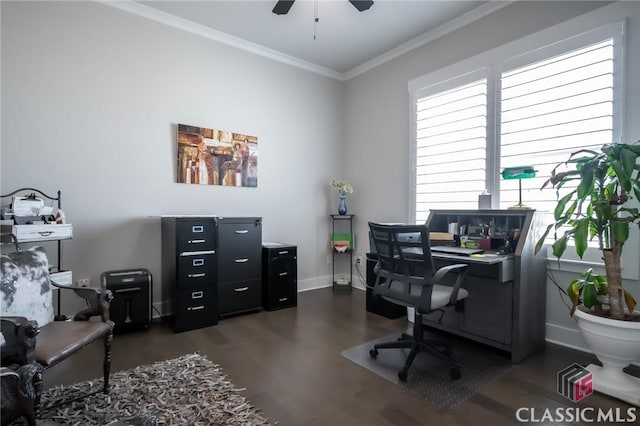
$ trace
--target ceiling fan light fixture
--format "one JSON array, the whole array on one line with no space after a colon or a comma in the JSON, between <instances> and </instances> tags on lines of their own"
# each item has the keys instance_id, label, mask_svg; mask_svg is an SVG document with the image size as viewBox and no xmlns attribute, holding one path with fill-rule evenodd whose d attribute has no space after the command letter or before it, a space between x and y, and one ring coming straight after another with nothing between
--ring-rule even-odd
<instances>
[{"instance_id":1,"label":"ceiling fan light fixture","mask_svg":"<svg viewBox=\"0 0 640 426\"><path fill-rule=\"evenodd\" d=\"M273 13L277 15L285 15L288 13L292 6L295 0L279 0L276 4L272 10Z\"/></svg>"},{"instance_id":2,"label":"ceiling fan light fixture","mask_svg":"<svg viewBox=\"0 0 640 426\"><path fill-rule=\"evenodd\" d=\"M271 12L277 15L286 15L291 8L295 0L278 0ZM358 11L362 12L369 9L374 3L372 0L348 0Z\"/></svg>"},{"instance_id":3,"label":"ceiling fan light fixture","mask_svg":"<svg viewBox=\"0 0 640 426\"><path fill-rule=\"evenodd\" d=\"M349 0L349 1L357 10L361 12L367 10L372 6L374 2L371 0L367 0L363 1L359 0Z\"/></svg>"}]
</instances>

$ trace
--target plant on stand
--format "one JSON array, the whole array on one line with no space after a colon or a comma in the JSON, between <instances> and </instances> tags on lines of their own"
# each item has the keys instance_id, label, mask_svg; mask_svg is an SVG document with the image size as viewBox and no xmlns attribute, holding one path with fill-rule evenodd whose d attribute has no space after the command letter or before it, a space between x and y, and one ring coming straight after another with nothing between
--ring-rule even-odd
<instances>
[{"instance_id":1,"label":"plant on stand","mask_svg":"<svg viewBox=\"0 0 640 426\"><path fill-rule=\"evenodd\" d=\"M346 199L346 195L353 193L353 188L351 184L347 181L343 179L333 179L330 184L333 187L338 189L340 199L338 209L338 213L341 215L346 215L347 213Z\"/></svg>"},{"instance_id":2,"label":"plant on stand","mask_svg":"<svg viewBox=\"0 0 640 426\"><path fill-rule=\"evenodd\" d=\"M603 367L591 365L587 368L593 373L593 388L636 405L640 405L640 379L630 376L622 371L629 363L640 360L640 314L634 311L636 302L632 295L622 287L621 255L631 227L640 224L640 209L629 206L628 201L634 198L640 201L640 144L606 144L598 151L584 149L574 152L567 161L556 166L542 188L550 184L556 189L558 200L554 213L554 219L536 245L536 254L553 228L555 240L552 246L554 256L560 258L566 251L569 241L573 241L576 252L581 259L587 250L589 241L596 239L603 258L606 276L595 274L589 269L569 284L566 292L572 303L570 314L576 318L582 335L602 363ZM557 172L559 167L567 167L566 171ZM560 237L556 236L557 231L563 232Z\"/></svg>"}]
</instances>

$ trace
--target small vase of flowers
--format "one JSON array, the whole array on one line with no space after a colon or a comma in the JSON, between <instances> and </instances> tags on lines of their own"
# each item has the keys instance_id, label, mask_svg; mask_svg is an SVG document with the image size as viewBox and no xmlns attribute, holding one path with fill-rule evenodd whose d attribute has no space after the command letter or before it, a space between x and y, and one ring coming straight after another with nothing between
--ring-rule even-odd
<instances>
[{"instance_id":1,"label":"small vase of flowers","mask_svg":"<svg viewBox=\"0 0 640 426\"><path fill-rule=\"evenodd\" d=\"M342 179L335 179L331 181L330 185L338 190L339 196L340 197L338 209L338 213L341 215L346 215L347 213L346 198L346 194L350 194L353 193L353 187L346 180Z\"/></svg>"}]
</instances>

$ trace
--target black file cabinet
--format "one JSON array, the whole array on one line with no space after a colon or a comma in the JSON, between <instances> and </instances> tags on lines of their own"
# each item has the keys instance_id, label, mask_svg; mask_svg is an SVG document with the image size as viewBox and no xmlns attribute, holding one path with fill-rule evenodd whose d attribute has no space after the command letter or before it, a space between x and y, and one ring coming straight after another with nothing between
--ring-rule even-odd
<instances>
[{"instance_id":1,"label":"black file cabinet","mask_svg":"<svg viewBox=\"0 0 640 426\"><path fill-rule=\"evenodd\" d=\"M220 317L245 312L262 309L261 257L262 237L261 218L251 217L226 217L217 219L218 274L218 313Z\"/></svg>"},{"instance_id":2,"label":"black file cabinet","mask_svg":"<svg viewBox=\"0 0 640 426\"><path fill-rule=\"evenodd\" d=\"M217 278L217 242L216 221L215 217L186 217L164 216L161 218L162 232L162 274L163 288L168 290L173 314L170 323L175 333L218 324Z\"/></svg>"},{"instance_id":3,"label":"black file cabinet","mask_svg":"<svg viewBox=\"0 0 640 426\"><path fill-rule=\"evenodd\" d=\"M292 307L297 306L297 247L290 245L278 243L264 243L262 250L262 279L263 305L265 309L270 310Z\"/></svg>"},{"instance_id":4,"label":"black file cabinet","mask_svg":"<svg viewBox=\"0 0 640 426\"><path fill-rule=\"evenodd\" d=\"M113 298L111 301L109 310L110 320L114 322L114 331L119 332L140 329L147 329L151 321L151 293L152 280L151 275L147 269L136 269L132 270L122 270L108 271L101 274L101 281L105 284L106 288L112 292Z\"/></svg>"}]
</instances>

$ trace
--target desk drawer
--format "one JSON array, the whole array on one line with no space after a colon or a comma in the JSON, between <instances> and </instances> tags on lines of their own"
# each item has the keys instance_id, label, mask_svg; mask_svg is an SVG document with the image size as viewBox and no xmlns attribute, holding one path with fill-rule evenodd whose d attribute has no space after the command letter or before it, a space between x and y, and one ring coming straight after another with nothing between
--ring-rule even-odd
<instances>
[{"instance_id":1,"label":"desk drawer","mask_svg":"<svg viewBox=\"0 0 640 426\"><path fill-rule=\"evenodd\" d=\"M470 261L466 262L463 260L458 261L450 259L445 259L435 258L433 259L436 270L444 266L459 263L465 263L468 265L467 276L472 276L490 279L500 282L508 282L513 280L513 259L505 259L504 261L489 264L485 263L479 263ZM447 274L449 275L448 279L450 280L453 274Z\"/></svg>"}]
</instances>

